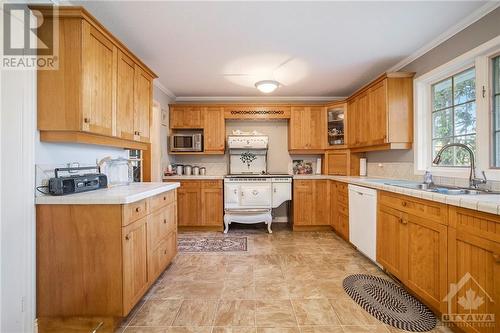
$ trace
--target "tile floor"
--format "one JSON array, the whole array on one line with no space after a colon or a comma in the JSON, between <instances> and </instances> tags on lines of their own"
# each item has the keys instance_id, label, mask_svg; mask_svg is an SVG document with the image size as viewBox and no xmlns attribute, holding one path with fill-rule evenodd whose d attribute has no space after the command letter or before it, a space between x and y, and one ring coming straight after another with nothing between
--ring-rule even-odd
<instances>
[{"instance_id":1,"label":"tile floor","mask_svg":"<svg viewBox=\"0 0 500 333\"><path fill-rule=\"evenodd\" d=\"M343 278L349 274L366 273L388 277L373 264L332 232L291 232L283 225L273 225L273 235L267 234L264 228L252 229L237 229L232 226L228 236L248 236L248 251L227 253L180 253L143 299L122 323L119 332L134 333L314 333L403 332L383 324L366 312L346 295L342 287ZM180 234L191 236L225 236L220 233L191 233ZM438 326L433 332L452 332L443 326Z\"/></svg>"}]
</instances>

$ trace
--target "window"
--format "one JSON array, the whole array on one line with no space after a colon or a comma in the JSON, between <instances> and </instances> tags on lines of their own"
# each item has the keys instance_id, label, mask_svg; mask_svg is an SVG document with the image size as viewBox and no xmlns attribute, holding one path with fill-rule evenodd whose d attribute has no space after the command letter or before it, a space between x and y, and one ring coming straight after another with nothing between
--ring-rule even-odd
<instances>
[{"instance_id":1,"label":"window","mask_svg":"<svg viewBox=\"0 0 500 333\"><path fill-rule=\"evenodd\" d=\"M492 90L493 94L492 99L492 110L493 114L492 118L493 136L493 159L493 167L500 168L500 55L492 59L492 76L493 80L492 85Z\"/></svg>"},{"instance_id":2,"label":"window","mask_svg":"<svg viewBox=\"0 0 500 333\"><path fill-rule=\"evenodd\" d=\"M451 143L460 143L467 144L474 152L476 149L476 107L475 68L473 67L434 84L431 86L432 112L432 157L434 158L438 151L445 145ZM464 149L453 147L443 152L440 166L470 166L469 155Z\"/></svg>"}]
</instances>

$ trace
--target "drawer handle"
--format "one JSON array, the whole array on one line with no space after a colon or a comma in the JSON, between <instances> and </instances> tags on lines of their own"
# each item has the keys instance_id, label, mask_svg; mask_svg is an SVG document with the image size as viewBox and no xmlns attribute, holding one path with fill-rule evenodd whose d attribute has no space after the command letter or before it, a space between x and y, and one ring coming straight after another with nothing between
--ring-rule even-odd
<instances>
[{"instance_id":1,"label":"drawer handle","mask_svg":"<svg viewBox=\"0 0 500 333\"><path fill-rule=\"evenodd\" d=\"M163 200L166 201L167 199L166 195L165 197L164 195Z\"/></svg>"},{"instance_id":2,"label":"drawer handle","mask_svg":"<svg viewBox=\"0 0 500 333\"><path fill-rule=\"evenodd\" d=\"M136 207L135 211L138 212L142 211L141 210L141 207Z\"/></svg>"},{"instance_id":3,"label":"drawer handle","mask_svg":"<svg viewBox=\"0 0 500 333\"><path fill-rule=\"evenodd\" d=\"M407 206L407 202L405 201L403 201L402 204L403 207L406 207Z\"/></svg>"}]
</instances>

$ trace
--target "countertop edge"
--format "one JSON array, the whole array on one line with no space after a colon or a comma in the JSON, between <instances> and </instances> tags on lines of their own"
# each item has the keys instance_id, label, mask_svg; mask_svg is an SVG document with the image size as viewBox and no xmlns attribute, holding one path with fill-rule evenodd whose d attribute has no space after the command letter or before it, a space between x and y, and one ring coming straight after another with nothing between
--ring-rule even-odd
<instances>
[{"instance_id":1,"label":"countertop edge","mask_svg":"<svg viewBox=\"0 0 500 333\"><path fill-rule=\"evenodd\" d=\"M131 194L121 196L118 194L107 197L105 196L95 197L97 191L92 191L81 193L83 196L74 196L70 195L62 196L53 196L47 195L35 197L35 205L114 205L129 204L154 196L158 194L174 190L180 187L180 182L164 182L160 185L151 189L147 189ZM90 197L85 197L84 193L90 195Z\"/></svg>"}]
</instances>

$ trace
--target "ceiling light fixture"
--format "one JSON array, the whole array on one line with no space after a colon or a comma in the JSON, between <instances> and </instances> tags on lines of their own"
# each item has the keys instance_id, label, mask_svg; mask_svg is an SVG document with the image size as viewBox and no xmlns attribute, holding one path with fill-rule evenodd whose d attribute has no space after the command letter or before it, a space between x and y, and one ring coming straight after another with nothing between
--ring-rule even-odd
<instances>
[{"instance_id":1,"label":"ceiling light fixture","mask_svg":"<svg viewBox=\"0 0 500 333\"><path fill-rule=\"evenodd\" d=\"M274 80L263 80L255 83L255 87L260 91L263 93L270 93L276 90L279 87L280 83Z\"/></svg>"}]
</instances>

